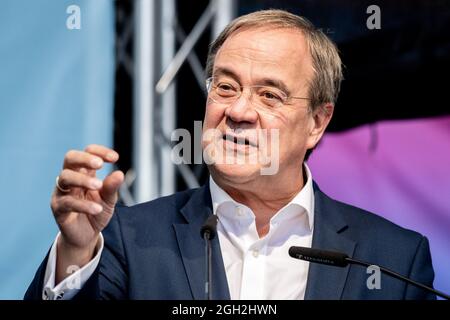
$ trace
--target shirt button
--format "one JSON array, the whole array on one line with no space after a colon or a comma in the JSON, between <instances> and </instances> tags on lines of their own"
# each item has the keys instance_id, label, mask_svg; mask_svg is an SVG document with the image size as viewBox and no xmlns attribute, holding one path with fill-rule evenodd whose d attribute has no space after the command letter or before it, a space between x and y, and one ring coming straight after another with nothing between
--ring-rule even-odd
<instances>
[{"instance_id":1,"label":"shirt button","mask_svg":"<svg viewBox=\"0 0 450 320\"><path fill-rule=\"evenodd\" d=\"M254 249L252 253L253 255L256 259L259 255L259 250L255 249L255 251Z\"/></svg>"},{"instance_id":2,"label":"shirt button","mask_svg":"<svg viewBox=\"0 0 450 320\"><path fill-rule=\"evenodd\" d=\"M237 207L237 215L239 216L243 216L244 212L242 208L241 207Z\"/></svg>"}]
</instances>

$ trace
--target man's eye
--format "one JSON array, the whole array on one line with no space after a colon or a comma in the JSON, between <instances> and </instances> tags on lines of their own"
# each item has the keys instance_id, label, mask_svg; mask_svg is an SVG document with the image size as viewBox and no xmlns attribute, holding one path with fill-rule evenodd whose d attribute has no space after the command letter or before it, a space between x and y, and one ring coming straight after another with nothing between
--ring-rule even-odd
<instances>
[{"instance_id":1,"label":"man's eye","mask_svg":"<svg viewBox=\"0 0 450 320\"><path fill-rule=\"evenodd\" d=\"M217 86L217 88L221 91L226 92L235 91L235 89L231 84L225 83L219 83Z\"/></svg>"},{"instance_id":2,"label":"man's eye","mask_svg":"<svg viewBox=\"0 0 450 320\"><path fill-rule=\"evenodd\" d=\"M262 96L264 99L271 100L276 100L280 101L282 100L280 96L273 92L269 91L264 91L263 93L262 91Z\"/></svg>"}]
</instances>

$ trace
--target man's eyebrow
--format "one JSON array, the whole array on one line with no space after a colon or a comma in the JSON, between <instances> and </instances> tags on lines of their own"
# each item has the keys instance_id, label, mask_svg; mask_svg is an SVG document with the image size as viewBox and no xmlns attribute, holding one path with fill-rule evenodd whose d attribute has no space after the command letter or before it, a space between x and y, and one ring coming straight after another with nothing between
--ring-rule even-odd
<instances>
[{"instance_id":1,"label":"man's eyebrow","mask_svg":"<svg viewBox=\"0 0 450 320\"><path fill-rule=\"evenodd\" d=\"M239 82L239 78L235 72L234 72L230 69L222 67L219 67L213 70L213 76L227 76L232 78Z\"/></svg>"},{"instance_id":2,"label":"man's eyebrow","mask_svg":"<svg viewBox=\"0 0 450 320\"><path fill-rule=\"evenodd\" d=\"M291 93L287 86L282 80L269 78L263 78L256 81L255 85L269 86L272 87L277 88L284 92L288 97L292 94ZM230 77L239 82L240 79L238 75L234 72L231 69L222 67L219 67L213 70L213 76L226 76Z\"/></svg>"},{"instance_id":3,"label":"man's eyebrow","mask_svg":"<svg viewBox=\"0 0 450 320\"><path fill-rule=\"evenodd\" d=\"M265 78L261 78L263 79L259 79L257 82L258 85L268 86L277 88L284 92L288 97L292 94L291 93L287 86L283 81L277 79Z\"/></svg>"}]
</instances>

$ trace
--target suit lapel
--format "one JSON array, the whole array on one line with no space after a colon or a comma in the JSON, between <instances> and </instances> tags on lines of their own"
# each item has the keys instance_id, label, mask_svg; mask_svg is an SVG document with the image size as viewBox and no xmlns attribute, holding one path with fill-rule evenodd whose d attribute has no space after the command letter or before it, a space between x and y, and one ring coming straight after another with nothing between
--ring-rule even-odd
<instances>
[{"instance_id":1,"label":"suit lapel","mask_svg":"<svg viewBox=\"0 0 450 320\"><path fill-rule=\"evenodd\" d=\"M339 212L336 211L336 207L331 199L321 192L318 187L314 183L315 205L314 229L312 247L319 249L343 252L352 257L356 243L345 236L346 230L348 227L347 223L343 220ZM305 299L340 299L344 288L349 270L349 266L344 268L311 263L309 269Z\"/></svg>"},{"instance_id":2,"label":"suit lapel","mask_svg":"<svg viewBox=\"0 0 450 320\"><path fill-rule=\"evenodd\" d=\"M204 241L200 235L200 229L203 224L209 215L213 214L209 188L209 184L206 185L195 191L181 211L187 222L187 223L174 224L175 231L182 259L192 293L194 299L199 300L204 299L205 267L205 256ZM227 281L218 237L215 237L212 241L212 297L219 300L230 299Z\"/></svg>"}]
</instances>

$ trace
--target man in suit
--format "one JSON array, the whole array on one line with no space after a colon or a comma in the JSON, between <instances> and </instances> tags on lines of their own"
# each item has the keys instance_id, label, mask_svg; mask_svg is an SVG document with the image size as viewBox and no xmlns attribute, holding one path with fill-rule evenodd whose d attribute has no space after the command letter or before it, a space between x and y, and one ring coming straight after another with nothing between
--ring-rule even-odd
<instances>
[{"instance_id":1,"label":"man in suit","mask_svg":"<svg viewBox=\"0 0 450 320\"><path fill-rule=\"evenodd\" d=\"M100 182L94 173L106 162L116 163L119 154L103 146L91 145L83 151L69 151L64 160L63 170L58 178L51 205L60 232L24 297L31 299L202 299L204 291L205 257L200 229L205 220L213 214L218 216L217 237L212 240L212 297L218 299L432 299L432 295L392 278L381 276L379 286L370 287L366 270L357 266L341 268L307 263L288 256L289 247L295 245L340 251L357 258L388 267L419 282L432 286L434 275L427 239L415 232L404 229L371 213L333 200L326 196L313 181L311 172L304 162L321 138L332 116L342 77L341 62L335 45L320 31L304 18L280 10L266 10L240 17L231 23L211 46L207 64L207 99L202 142L211 177L206 185L128 208L116 206L118 188L123 181L123 174L117 170Z\"/></svg>"}]
</instances>

